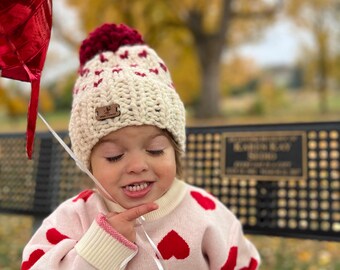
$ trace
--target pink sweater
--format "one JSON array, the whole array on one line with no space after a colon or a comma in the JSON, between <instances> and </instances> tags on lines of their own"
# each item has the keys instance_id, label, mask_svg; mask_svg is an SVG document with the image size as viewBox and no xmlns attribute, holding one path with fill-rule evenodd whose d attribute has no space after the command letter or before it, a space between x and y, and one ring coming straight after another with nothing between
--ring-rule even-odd
<instances>
[{"instance_id":1,"label":"pink sweater","mask_svg":"<svg viewBox=\"0 0 340 270\"><path fill-rule=\"evenodd\" d=\"M104 199L94 190L87 190L61 204L50 216L46 218L24 249L23 256L22 270L33 269L50 270L59 269L76 270L97 269L144 269L149 270L158 269L154 260L155 252L145 234L143 228L156 246L161 255L164 269L171 270L237 270L257 270L260 260L258 252L252 244L244 237L240 223L232 213L218 200L203 190L180 181L176 179L170 190L161 198L157 202L160 208L145 215L143 226L136 226L137 236L136 243L130 242L110 226L105 217L109 211L119 212L123 210L120 206Z\"/></svg>"}]
</instances>

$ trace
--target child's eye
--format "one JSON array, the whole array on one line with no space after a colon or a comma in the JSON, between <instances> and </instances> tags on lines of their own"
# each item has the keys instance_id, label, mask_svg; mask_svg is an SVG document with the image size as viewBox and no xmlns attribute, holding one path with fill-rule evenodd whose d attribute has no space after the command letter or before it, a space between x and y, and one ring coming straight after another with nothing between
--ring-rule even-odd
<instances>
[{"instance_id":1,"label":"child's eye","mask_svg":"<svg viewBox=\"0 0 340 270\"><path fill-rule=\"evenodd\" d=\"M149 154L157 156L160 155L164 154L164 150L147 150L147 151Z\"/></svg>"},{"instance_id":2,"label":"child's eye","mask_svg":"<svg viewBox=\"0 0 340 270\"><path fill-rule=\"evenodd\" d=\"M123 156L123 154L121 154L116 156L110 157L106 157L106 160L110 162L116 162L120 160Z\"/></svg>"}]
</instances>

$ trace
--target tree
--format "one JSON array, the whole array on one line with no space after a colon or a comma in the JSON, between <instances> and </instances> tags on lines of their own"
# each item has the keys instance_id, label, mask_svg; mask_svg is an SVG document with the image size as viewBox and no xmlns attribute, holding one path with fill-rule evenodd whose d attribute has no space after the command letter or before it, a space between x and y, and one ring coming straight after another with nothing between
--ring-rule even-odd
<instances>
[{"instance_id":1,"label":"tree","mask_svg":"<svg viewBox=\"0 0 340 270\"><path fill-rule=\"evenodd\" d=\"M91 30L100 23L111 21L122 21L141 30L148 42L157 46L162 40L162 45L167 46L166 41L175 36L178 42L177 47L172 47L167 53L180 55L178 46L195 48L196 58L192 63L197 63L199 68L196 75L196 81L200 81L200 89L197 113L199 117L214 117L220 115L220 77L222 58L223 54L227 48L235 43L244 41L246 36L251 37L257 36L261 28L274 18L282 0L276 0L274 5L267 0L193 0L167 0L157 1L147 0L141 1L131 0L127 1L121 0L99 0L95 1L83 0L68 0L68 2L78 9L86 30ZM196 69L182 70L191 76L186 76L188 80L194 78ZM177 70L180 65L176 65Z\"/></svg>"},{"instance_id":2,"label":"tree","mask_svg":"<svg viewBox=\"0 0 340 270\"><path fill-rule=\"evenodd\" d=\"M197 111L199 117L213 117L220 116L220 108L219 103L221 99L219 85L220 81L221 65L222 57L225 50L235 42L239 42L244 39L244 33L250 34L250 30L259 28L259 25L264 26L258 21L249 25L250 19L261 19L268 20L272 19L279 7L280 1L277 1L277 6L270 6L264 1L225 0L221 1L216 0L214 1L199 1L199 5L196 1L186 1L191 3L182 12L182 19L192 35L194 40L194 45L196 49L200 65L201 89L199 107ZM242 31L238 32L231 32L233 28ZM244 27L244 19L248 20L248 24Z\"/></svg>"},{"instance_id":3,"label":"tree","mask_svg":"<svg viewBox=\"0 0 340 270\"><path fill-rule=\"evenodd\" d=\"M339 53L338 47L334 40L332 40L339 28L340 5L338 0L303 0L297 1L291 0L287 2L286 10L288 15L301 27L310 33L313 38L315 46L315 50L309 50L308 65L312 65L308 68L313 68L312 77L316 78L313 83L319 95L319 103L320 111L323 113L327 112L328 108L327 100L328 96L328 91L330 78L332 77L334 61Z\"/></svg>"},{"instance_id":4,"label":"tree","mask_svg":"<svg viewBox=\"0 0 340 270\"><path fill-rule=\"evenodd\" d=\"M240 92L249 91L253 86L253 91L257 81L260 75L260 70L256 63L252 58L248 58L235 54L228 60L226 64L224 64L222 70L223 76L221 80L222 86L222 91L223 96L228 96L232 94L243 94Z\"/></svg>"}]
</instances>

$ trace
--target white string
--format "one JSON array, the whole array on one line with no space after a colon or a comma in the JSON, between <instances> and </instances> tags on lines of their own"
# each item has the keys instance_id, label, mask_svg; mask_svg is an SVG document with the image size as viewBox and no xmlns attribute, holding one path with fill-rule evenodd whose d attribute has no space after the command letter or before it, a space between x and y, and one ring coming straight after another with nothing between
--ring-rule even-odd
<instances>
[{"instance_id":1,"label":"white string","mask_svg":"<svg viewBox=\"0 0 340 270\"><path fill-rule=\"evenodd\" d=\"M143 216L139 216L141 217L137 219L137 221L141 227L143 231L143 232L157 256L157 257L152 256L159 270L165 270L167 269L163 266L162 261L163 261L162 256L159 251L158 249L150 237L147 233L143 225L143 221L145 221L145 219Z\"/></svg>"},{"instance_id":2,"label":"white string","mask_svg":"<svg viewBox=\"0 0 340 270\"><path fill-rule=\"evenodd\" d=\"M71 157L76 163L79 168L89 176L98 187L106 196L113 201L114 201L110 194L108 193L100 183L87 168L75 155L74 153L65 143L60 137L52 128L39 112L38 111L38 115L40 118L45 124L49 130L52 134L58 141L63 147Z\"/></svg>"}]
</instances>

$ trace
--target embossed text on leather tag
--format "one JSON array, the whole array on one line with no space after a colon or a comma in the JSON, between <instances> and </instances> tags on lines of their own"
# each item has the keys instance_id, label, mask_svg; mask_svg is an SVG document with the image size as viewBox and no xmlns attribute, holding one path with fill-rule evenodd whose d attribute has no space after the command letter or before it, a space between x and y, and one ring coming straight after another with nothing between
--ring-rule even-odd
<instances>
[{"instance_id":1,"label":"embossed text on leather tag","mask_svg":"<svg viewBox=\"0 0 340 270\"><path fill-rule=\"evenodd\" d=\"M99 121L104 120L110 118L114 118L120 115L119 105L114 103L113 104L101 107L97 107L95 111L96 111L96 119Z\"/></svg>"}]
</instances>

